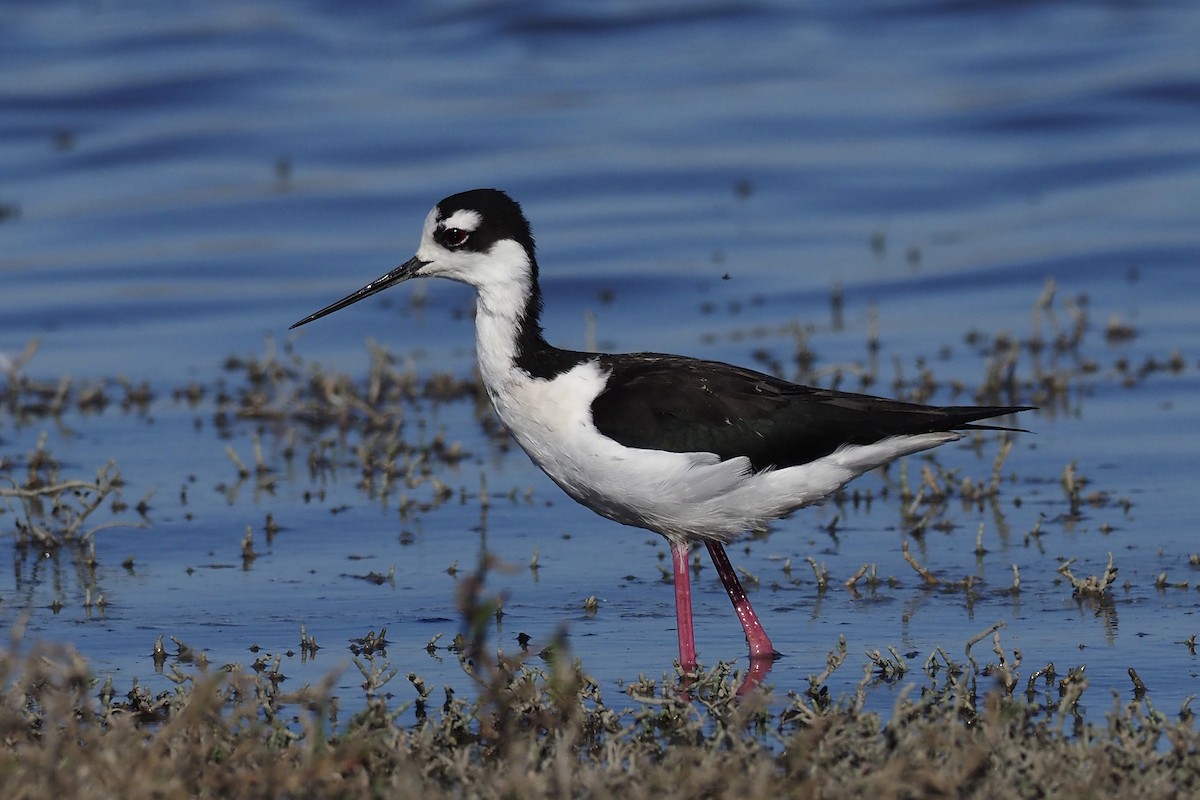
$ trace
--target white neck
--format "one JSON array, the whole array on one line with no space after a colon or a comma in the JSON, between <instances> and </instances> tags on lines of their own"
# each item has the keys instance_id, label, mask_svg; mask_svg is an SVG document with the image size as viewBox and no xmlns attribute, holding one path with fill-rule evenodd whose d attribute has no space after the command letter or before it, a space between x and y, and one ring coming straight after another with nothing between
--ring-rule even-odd
<instances>
[{"instance_id":1,"label":"white neck","mask_svg":"<svg viewBox=\"0 0 1200 800\"><path fill-rule=\"evenodd\" d=\"M516 247L517 253L497 253L494 248L491 257L519 259L522 263L516 266L506 266L477 282L476 323L476 342L479 367L484 384L495 400L497 389L519 377L516 362L518 345L528 301L532 288L532 270L524 250Z\"/></svg>"}]
</instances>

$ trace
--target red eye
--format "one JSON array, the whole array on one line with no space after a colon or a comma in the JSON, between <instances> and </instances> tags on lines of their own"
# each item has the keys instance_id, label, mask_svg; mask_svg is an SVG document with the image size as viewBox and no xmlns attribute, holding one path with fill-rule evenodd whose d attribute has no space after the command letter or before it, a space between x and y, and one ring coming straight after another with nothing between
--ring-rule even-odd
<instances>
[{"instance_id":1,"label":"red eye","mask_svg":"<svg viewBox=\"0 0 1200 800\"><path fill-rule=\"evenodd\" d=\"M455 248L464 244L467 240L469 236L469 232L458 228L448 228L443 231L442 237L442 241L444 245L450 248Z\"/></svg>"}]
</instances>

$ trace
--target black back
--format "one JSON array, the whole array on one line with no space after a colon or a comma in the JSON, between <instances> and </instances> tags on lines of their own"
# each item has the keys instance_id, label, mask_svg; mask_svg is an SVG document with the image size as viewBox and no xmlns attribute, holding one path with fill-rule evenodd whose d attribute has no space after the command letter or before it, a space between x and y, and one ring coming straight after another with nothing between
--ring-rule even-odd
<instances>
[{"instance_id":1,"label":"black back","mask_svg":"<svg viewBox=\"0 0 1200 800\"><path fill-rule=\"evenodd\" d=\"M626 446L680 452L715 452L722 460L746 455L755 470L795 466L828 455L844 444L871 444L891 436L990 427L970 425L974 421L1021 411L1026 407L982 406L925 406L870 396L797 385L759 372L722 363L661 354L599 355L600 364L611 373L607 387L592 403L593 422L600 432Z\"/></svg>"}]
</instances>

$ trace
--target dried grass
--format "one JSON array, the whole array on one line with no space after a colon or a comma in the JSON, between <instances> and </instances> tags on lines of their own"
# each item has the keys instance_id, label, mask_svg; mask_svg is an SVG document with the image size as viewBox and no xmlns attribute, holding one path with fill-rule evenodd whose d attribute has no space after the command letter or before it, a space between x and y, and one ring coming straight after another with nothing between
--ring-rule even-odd
<instances>
[{"instance_id":1,"label":"dried grass","mask_svg":"<svg viewBox=\"0 0 1200 800\"><path fill-rule=\"evenodd\" d=\"M340 723L332 681L284 694L269 672L182 672L177 689L153 697L136 685L122 697L90 673L84 660L71 650L36 646L22 657L17 642L0 656L0 777L6 798L228 798L303 797L548 798L553 797L696 798L850 797L917 798L1185 796L1200 789L1200 740L1187 707L1171 720L1141 695L1127 705L1116 701L1102 725L1082 719L1079 700L1087 684L1076 671L1056 683L1045 669L1031 675L1025 697L1013 694L998 633L991 631L1000 664L954 663L926 663L925 683L901 693L889 718L864 710L864 690L834 703L820 684L782 704L761 690L738 694L742 677L724 664L695 678L630 683L619 707L610 706L578 663L554 657L545 671L485 652L481 636L468 635L461 657L464 668L479 684L478 698L468 704L447 691L443 706L429 714L424 704L432 693L410 674L422 700L415 726L398 722L409 710L370 690L351 719ZM463 612L487 604L467 594ZM1049 688L1039 698L1033 682L1041 676Z\"/></svg>"}]
</instances>

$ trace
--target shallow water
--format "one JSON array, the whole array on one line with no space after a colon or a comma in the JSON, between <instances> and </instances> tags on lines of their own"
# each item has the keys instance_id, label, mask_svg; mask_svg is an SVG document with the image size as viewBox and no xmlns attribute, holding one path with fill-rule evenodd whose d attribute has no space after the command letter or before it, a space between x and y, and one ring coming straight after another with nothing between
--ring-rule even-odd
<instances>
[{"instance_id":1,"label":"shallow water","mask_svg":"<svg viewBox=\"0 0 1200 800\"><path fill-rule=\"evenodd\" d=\"M1089 330L1060 368L1091 359L1098 369L1073 378L1067 403L1025 416L995 505L946 504L947 529L908 537L898 498L900 468L855 484L872 502L804 511L730 553L754 577L751 595L783 658L767 679L781 692L802 690L842 634L851 656L829 685L836 694L859 681L865 652L894 646L916 671L938 646L960 659L967 639L999 621L1004 648L1021 650L1023 678L1044 664L1087 665L1092 705L1107 708L1109 689L1129 695L1132 666L1168 712L1196 691L1197 659L1182 642L1198 632L1194 524L1200 228L1200 10L1192 4L857 4L609 4L580 12L572 4L409 3L402 8L256 2L234 6L43 2L7 8L0 19L0 355L11 361L35 338L40 349L22 371L35 379L149 381L149 406L26 421L0 411L0 460L16 481L40 434L67 474L84 478L115 458L130 506L150 493L144 520L133 508L96 519L144 524L97 531L95 577L63 554L41 559L18 553L0 581L0 626L76 645L101 673L165 686L150 657L160 633L204 650L216 665L285 652L283 671L300 684L350 661L349 641L386 626L392 665L468 689L454 655L424 645L457 632L456 588L486 549L508 567L490 571L486 591L507 597L495 642L511 652L524 631L534 652L565 628L571 651L604 686L669 670L676 653L666 546L655 535L606 522L570 502L518 452L502 452L483 434L470 402L421 403L412 415L472 454L435 475L456 491L452 502L402 518L397 497L372 500L349 465L314 479L272 425L215 425L217 384L239 385L224 360L291 346L301 359L361 377L372 337L420 371L472 375L471 294L453 284L406 286L290 335L286 326L407 259L427 209L443 195L473 186L500 185L522 201L538 235L550 339L563 346L679 352L794 372L798 321L822 381L858 389L857 372L874 371L879 394L927 366L939 382L969 387L935 399L968 403L987 366L968 333L1050 336L1051 319L1033 309L1049 278L1057 285L1053 319L1069 330L1071 302L1085 296ZM711 567L697 581L697 637L702 661L745 659L743 638ZM1055 569L1066 558L1078 576L1100 574L1110 550L1121 573L1108 606L1079 603ZM986 482L997 448L993 437L980 448L944 447L938 465ZM1073 519L1059 477L1071 461L1104 497ZM270 492L239 479L226 447L251 464L256 430L275 473ZM949 582L976 575L973 589L924 588L899 549L906 538L915 557ZM867 562L884 581L856 596L840 584ZM312 664L298 656L301 624L323 645ZM1150 357L1163 364L1178 352L1182 365L1126 381ZM209 390L194 407L172 395L190 381ZM258 557L243 568L241 543L250 525ZM818 591L807 557L829 570L830 588ZM341 688L354 695L361 677L348 665ZM262 531L268 513L283 527L270 543ZM1111 317L1137 335L1105 337ZM830 306L835 286L844 300L840 326ZM904 679L874 694L883 709ZM1022 575L1020 595L1008 593L1014 563ZM423 503L434 495L428 483L407 492ZM0 514L0 530L13 534L15 511ZM924 460L903 467L915 486ZM88 588L107 605L85 609Z\"/></svg>"}]
</instances>

